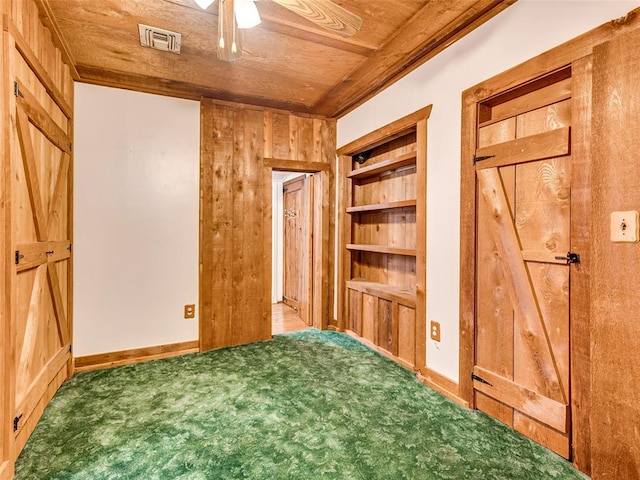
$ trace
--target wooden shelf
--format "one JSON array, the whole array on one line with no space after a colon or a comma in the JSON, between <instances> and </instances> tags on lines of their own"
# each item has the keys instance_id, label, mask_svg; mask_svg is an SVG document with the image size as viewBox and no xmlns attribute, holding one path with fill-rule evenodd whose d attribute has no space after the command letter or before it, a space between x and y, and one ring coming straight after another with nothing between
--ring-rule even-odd
<instances>
[{"instance_id":1,"label":"wooden shelf","mask_svg":"<svg viewBox=\"0 0 640 480\"><path fill-rule=\"evenodd\" d=\"M401 248L379 245L353 244L347 244L346 247L348 250L378 253L391 254L416 257L416 249Z\"/></svg>"},{"instance_id":2,"label":"wooden shelf","mask_svg":"<svg viewBox=\"0 0 640 480\"><path fill-rule=\"evenodd\" d=\"M347 288L389 300L394 301L409 307L415 308L416 304L416 293L409 288L399 287L381 283L368 281L360 278L356 278L348 281L346 283Z\"/></svg>"},{"instance_id":3,"label":"wooden shelf","mask_svg":"<svg viewBox=\"0 0 640 480\"><path fill-rule=\"evenodd\" d=\"M390 202L375 204L364 205L348 207L346 210L347 213L353 213L372 212L385 210L399 208L410 207L414 207L417 205L417 201L414 199L400 201Z\"/></svg>"},{"instance_id":4,"label":"wooden shelf","mask_svg":"<svg viewBox=\"0 0 640 480\"><path fill-rule=\"evenodd\" d=\"M376 176L387 171L391 171L404 166L411 165L415 165L416 161L416 152L411 152L395 158L379 162L375 164L352 171L346 177L356 180L357 179L362 179Z\"/></svg>"}]
</instances>

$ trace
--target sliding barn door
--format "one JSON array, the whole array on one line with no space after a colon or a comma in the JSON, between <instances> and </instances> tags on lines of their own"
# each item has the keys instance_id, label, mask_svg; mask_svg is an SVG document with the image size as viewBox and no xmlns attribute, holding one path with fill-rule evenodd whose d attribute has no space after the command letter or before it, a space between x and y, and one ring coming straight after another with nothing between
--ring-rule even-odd
<instances>
[{"instance_id":1,"label":"sliding barn door","mask_svg":"<svg viewBox=\"0 0 640 480\"><path fill-rule=\"evenodd\" d=\"M312 284L312 254L313 199L312 188L313 184L312 177L303 176L285 183L283 187L284 221L284 276L283 289L284 303L295 309L303 321L311 326L311 317L310 313Z\"/></svg>"},{"instance_id":2,"label":"sliding barn door","mask_svg":"<svg viewBox=\"0 0 640 480\"><path fill-rule=\"evenodd\" d=\"M572 106L570 72L566 71L546 79L536 88L525 89L520 96L508 98L502 103L484 107L492 113L485 116L481 107L476 157L477 199L477 253L476 356L473 374L476 407L567 458L570 454L570 373L569 304L570 263L579 259L571 253L571 192L572 162L570 154L570 135Z\"/></svg>"},{"instance_id":3,"label":"sliding barn door","mask_svg":"<svg viewBox=\"0 0 640 480\"><path fill-rule=\"evenodd\" d=\"M62 382L66 379L71 355L70 307L71 303L71 148L72 109L54 81L24 42L10 37L10 81L12 92L9 103L11 148L10 157L11 178L9 186L11 190L11 249L13 264L10 281L12 326L12 375L14 379L12 428L15 436L16 454L21 450L48 402ZM55 56L50 60L55 64Z\"/></svg>"}]
</instances>

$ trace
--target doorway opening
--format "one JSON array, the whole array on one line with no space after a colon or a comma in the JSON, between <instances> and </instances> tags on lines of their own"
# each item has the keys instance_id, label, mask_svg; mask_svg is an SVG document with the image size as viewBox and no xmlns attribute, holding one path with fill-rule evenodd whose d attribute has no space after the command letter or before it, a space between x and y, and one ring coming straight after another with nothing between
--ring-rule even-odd
<instances>
[{"instance_id":1,"label":"doorway opening","mask_svg":"<svg viewBox=\"0 0 640 480\"><path fill-rule=\"evenodd\" d=\"M313 303L313 250L315 201L314 188L314 173L278 171L273 171L272 177L272 334L277 334L302 330L314 326Z\"/></svg>"}]
</instances>

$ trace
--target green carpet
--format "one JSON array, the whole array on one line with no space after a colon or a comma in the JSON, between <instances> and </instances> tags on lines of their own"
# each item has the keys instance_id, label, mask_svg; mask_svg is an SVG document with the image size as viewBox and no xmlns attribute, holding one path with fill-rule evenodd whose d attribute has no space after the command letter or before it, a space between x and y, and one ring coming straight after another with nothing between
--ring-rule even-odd
<instances>
[{"instance_id":1,"label":"green carpet","mask_svg":"<svg viewBox=\"0 0 640 480\"><path fill-rule=\"evenodd\" d=\"M47 408L42 419L17 462L16 480L66 479L73 480L134 479L153 480L258 479L533 479L585 479L568 462L481 413L465 410L418 382L413 374L341 333L310 330L279 336L268 342L79 374L63 386Z\"/></svg>"}]
</instances>

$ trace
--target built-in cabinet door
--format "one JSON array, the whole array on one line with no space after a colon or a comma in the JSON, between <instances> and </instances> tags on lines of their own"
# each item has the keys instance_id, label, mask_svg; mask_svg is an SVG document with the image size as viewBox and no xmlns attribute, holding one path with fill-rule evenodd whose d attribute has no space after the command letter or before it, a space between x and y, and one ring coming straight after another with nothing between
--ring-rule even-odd
<instances>
[{"instance_id":1,"label":"built-in cabinet door","mask_svg":"<svg viewBox=\"0 0 640 480\"><path fill-rule=\"evenodd\" d=\"M12 356L11 375L15 379L13 383L11 425L15 441L15 455L20 452L34 428L46 405L57 389L68 376L71 353L71 218L71 163L72 151L71 132L72 126L71 107L34 56L28 53L27 47L18 45L12 40L9 46L10 68L9 76L13 94L9 103L11 122L11 238L10 242L13 262L10 279L12 330Z\"/></svg>"},{"instance_id":2,"label":"built-in cabinet door","mask_svg":"<svg viewBox=\"0 0 640 480\"><path fill-rule=\"evenodd\" d=\"M488 107L492 114L480 118L476 156L477 202L477 228L476 357L473 372L475 401L478 408L567 458L570 454L570 359L569 304L570 262L578 259L571 256L571 195L572 161L570 142L572 115L571 76L569 70L540 83L536 90L524 90L522 95Z\"/></svg>"}]
</instances>

